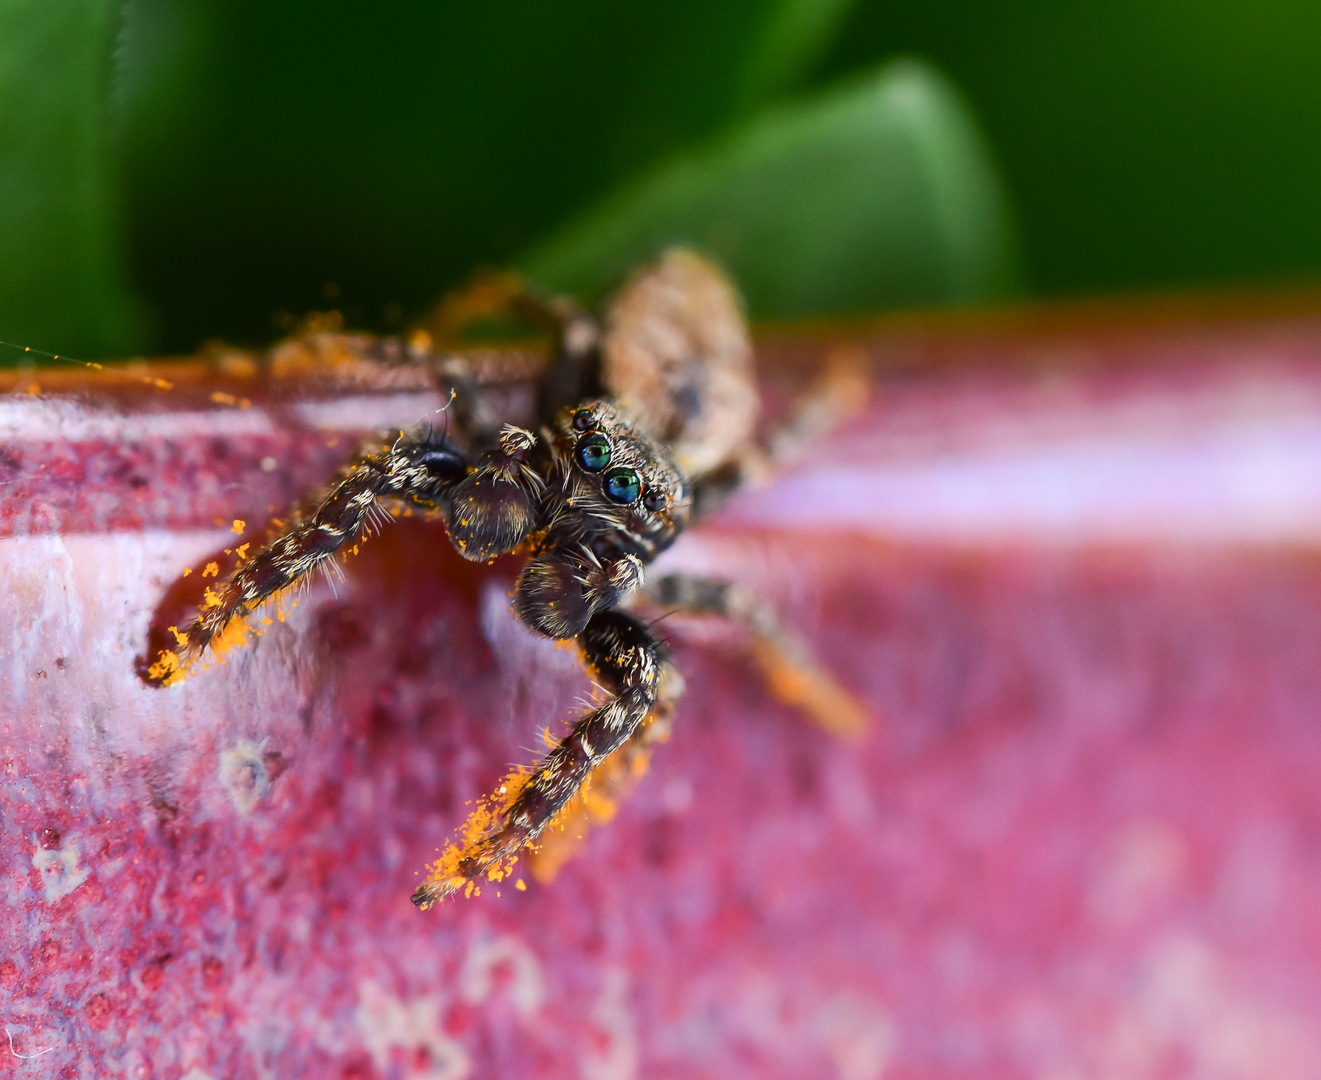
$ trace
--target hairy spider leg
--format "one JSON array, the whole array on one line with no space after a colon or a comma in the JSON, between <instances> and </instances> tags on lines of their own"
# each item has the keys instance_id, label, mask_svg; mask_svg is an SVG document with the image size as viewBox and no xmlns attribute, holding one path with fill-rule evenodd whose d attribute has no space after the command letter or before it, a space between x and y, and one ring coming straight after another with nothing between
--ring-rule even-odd
<instances>
[{"instance_id":1,"label":"hairy spider leg","mask_svg":"<svg viewBox=\"0 0 1321 1080\"><path fill-rule=\"evenodd\" d=\"M819 664L807 644L783 625L773 606L744 587L721 579L678 573L659 577L645 587L645 598L675 614L721 616L742 625L750 634L750 652L774 697L798 710L813 723L834 735L852 738L862 736L871 721L866 707Z\"/></svg>"},{"instance_id":2,"label":"hairy spider leg","mask_svg":"<svg viewBox=\"0 0 1321 1080\"><path fill-rule=\"evenodd\" d=\"M558 874L559 870L577 854L591 830L612 820L622 804L649 770L653 749L670 739L675 707L685 688L683 677L671 663L664 662L661 669L655 704L633 735L592 774L591 779L563 809L530 850L528 865L531 876L541 884L549 884Z\"/></svg>"},{"instance_id":3,"label":"hairy spider leg","mask_svg":"<svg viewBox=\"0 0 1321 1080\"><path fill-rule=\"evenodd\" d=\"M217 640L234 619L245 615L274 594L299 582L356 539L373 517L384 513L381 500L395 496L428 505L444 498L467 474L466 464L457 451L444 441L410 441L400 438L389 450L363 458L353 465L309 514L238 567L216 590L207 589L204 605L180 637L181 655L166 653L151 674L166 685L174 681Z\"/></svg>"},{"instance_id":4,"label":"hairy spider leg","mask_svg":"<svg viewBox=\"0 0 1321 1080\"><path fill-rule=\"evenodd\" d=\"M504 878L523 849L537 838L576 795L598 767L633 736L656 703L662 659L659 642L643 622L618 610L596 614L577 640L586 666L611 698L581 718L532 773L508 777L498 795L482 803L461 832L461 842L448 847L429 869L429 878L411 897L422 910L461 889L470 890L482 875L496 882Z\"/></svg>"},{"instance_id":5,"label":"hairy spider leg","mask_svg":"<svg viewBox=\"0 0 1321 1080\"><path fill-rule=\"evenodd\" d=\"M771 481L777 473L806 456L812 447L866 408L870 397L870 361L866 351L859 346L846 346L833 350L825 359L821 371L803 391L796 396L787 414L767 435L764 445L750 444L735 456L710 472L691 478L693 486L694 518L710 516L742 488L760 486Z\"/></svg>"},{"instance_id":6,"label":"hairy spider leg","mask_svg":"<svg viewBox=\"0 0 1321 1080\"><path fill-rule=\"evenodd\" d=\"M475 322L485 318L508 315L540 326L552 332L555 352L541 372L536 385L536 417L538 425L550 423L563 408L600 393L599 374L602 333L599 321L568 296L544 292L514 273L480 273L464 287L447 295L425 322L444 340L452 344L461 343L464 331Z\"/></svg>"}]
</instances>

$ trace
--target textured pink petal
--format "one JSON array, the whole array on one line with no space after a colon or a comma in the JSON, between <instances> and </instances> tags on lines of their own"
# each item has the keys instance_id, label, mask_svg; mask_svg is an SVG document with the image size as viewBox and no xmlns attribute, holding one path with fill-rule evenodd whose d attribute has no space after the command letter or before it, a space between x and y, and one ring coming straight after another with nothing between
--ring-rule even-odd
<instances>
[{"instance_id":1,"label":"textured pink petal","mask_svg":"<svg viewBox=\"0 0 1321 1080\"><path fill-rule=\"evenodd\" d=\"M675 620L675 654L689 684L674 731L632 797L550 886L503 884L421 915L407 900L419 872L465 811L588 690L570 655L524 632L507 612L514 563L474 568L454 555L437 523L401 519L246 649L172 690L150 689L139 676L150 636L184 586L334 469L362 430L410 423L439 404L433 394L406 389L237 400L243 388L194 377L169 393L137 386L0 399L0 589L9 619L0 658L1 1017L13 1041L0 1050L14 1076L313 1077L1018 1078L1319 1077L1321 1064L1321 323L1280 320L1015 330L873 331L858 337L881 367L874 406L769 487L747 493L673 549L667 564L725 572L768 593L879 721L861 745L829 740L770 698L732 635ZM774 401L831 341L768 340Z\"/></svg>"}]
</instances>

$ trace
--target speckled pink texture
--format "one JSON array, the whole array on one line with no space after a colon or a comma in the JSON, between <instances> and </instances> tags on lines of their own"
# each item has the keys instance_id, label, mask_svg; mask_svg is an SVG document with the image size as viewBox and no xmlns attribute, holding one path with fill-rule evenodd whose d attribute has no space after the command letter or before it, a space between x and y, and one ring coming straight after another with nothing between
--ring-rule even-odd
<instances>
[{"instance_id":1,"label":"speckled pink texture","mask_svg":"<svg viewBox=\"0 0 1321 1080\"><path fill-rule=\"evenodd\" d=\"M0 402L0 587L8 618L0 661L0 1021L0 1076L282 1078L1029 1078L1043 1080L1321 1077L1321 574L1313 533L1312 444L1321 427L1321 331L1297 323L1181 329L1177 336L1072 334L1092 351L1024 369L1005 360L1044 346L1011 335L944 346L956 362L886 376L875 407L784 478L683 539L670 565L722 570L769 593L878 721L861 745L828 739L770 698L732 635L673 619L674 654L688 684L671 739L622 811L549 886L503 887L420 914L407 900L418 873L476 796L539 746L538 729L571 711L589 687L569 654L522 631L507 610L514 563L474 568L454 556L438 524L404 519L367 545L336 586L321 581L253 646L173 690L150 689L137 674L149 627L178 576L236 543L231 519L259 525L338 462L352 425L257 402L251 410L21 397ZM393 401L400 424L425 411L421 396ZM884 501L932 497L928 516Z\"/></svg>"}]
</instances>

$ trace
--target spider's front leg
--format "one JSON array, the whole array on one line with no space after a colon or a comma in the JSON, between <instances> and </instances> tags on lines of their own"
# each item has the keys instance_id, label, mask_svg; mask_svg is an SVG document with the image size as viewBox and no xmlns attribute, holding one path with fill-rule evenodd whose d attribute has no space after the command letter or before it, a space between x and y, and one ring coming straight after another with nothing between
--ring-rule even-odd
<instances>
[{"instance_id":1,"label":"spider's front leg","mask_svg":"<svg viewBox=\"0 0 1321 1080\"><path fill-rule=\"evenodd\" d=\"M595 615L577 640L586 664L610 699L584 716L531 774L507 777L497 797L487 801L473 814L463 832L463 842L447 848L430 868L430 878L411 897L422 910L460 889L469 887L482 875L499 882L522 850L537 838L586 783L594 770L633 735L655 704L662 660L657 640L643 622L621 611L612 610Z\"/></svg>"},{"instance_id":2,"label":"spider's front leg","mask_svg":"<svg viewBox=\"0 0 1321 1080\"><path fill-rule=\"evenodd\" d=\"M403 498L429 505L444 501L469 472L460 451L443 439L406 440L402 437L386 451L363 458L345 472L326 497L313 510L236 569L229 579L206 592L202 608L182 633L176 632L180 650L163 654L149 672L152 679L163 686L177 681L208 648L214 650L225 630L274 594L298 583L360 537L364 527L374 515L385 513L380 502L386 498Z\"/></svg>"}]
</instances>

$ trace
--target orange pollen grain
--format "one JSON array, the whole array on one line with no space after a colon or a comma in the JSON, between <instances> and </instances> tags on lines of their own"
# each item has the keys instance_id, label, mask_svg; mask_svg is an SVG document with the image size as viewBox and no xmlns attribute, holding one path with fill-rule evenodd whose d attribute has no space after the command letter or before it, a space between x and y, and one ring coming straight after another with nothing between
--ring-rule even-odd
<instances>
[{"instance_id":1,"label":"orange pollen grain","mask_svg":"<svg viewBox=\"0 0 1321 1080\"><path fill-rule=\"evenodd\" d=\"M463 888L465 897L480 894L480 888L458 868L465 860L476 855L482 843L497 832L504 816L532 774L525 769L515 769L505 779L494 794L479 801L457 833L455 841L446 847L436 861L427 867L428 877L425 887L443 896ZM485 868L486 878L497 883L509 875L518 858L516 854L495 860Z\"/></svg>"},{"instance_id":2,"label":"orange pollen grain","mask_svg":"<svg viewBox=\"0 0 1321 1080\"><path fill-rule=\"evenodd\" d=\"M233 650L244 646L248 643L247 628L245 620L239 616L229 622L221 633L211 642L210 649L215 658L221 662L225 662L226 655Z\"/></svg>"},{"instance_id":3,"label":"orange pollen grain","mask_svg":"<svg viewBox=\"0 0 1321 1080\"><path fill-rule=\"evenodd\" d=\"M181 680L183 672L183 667L177 654L172 651L162 651L156 663L149 667L148 674L152 680L166 686L172 685Z\"/></svg>"}]
</instances>

